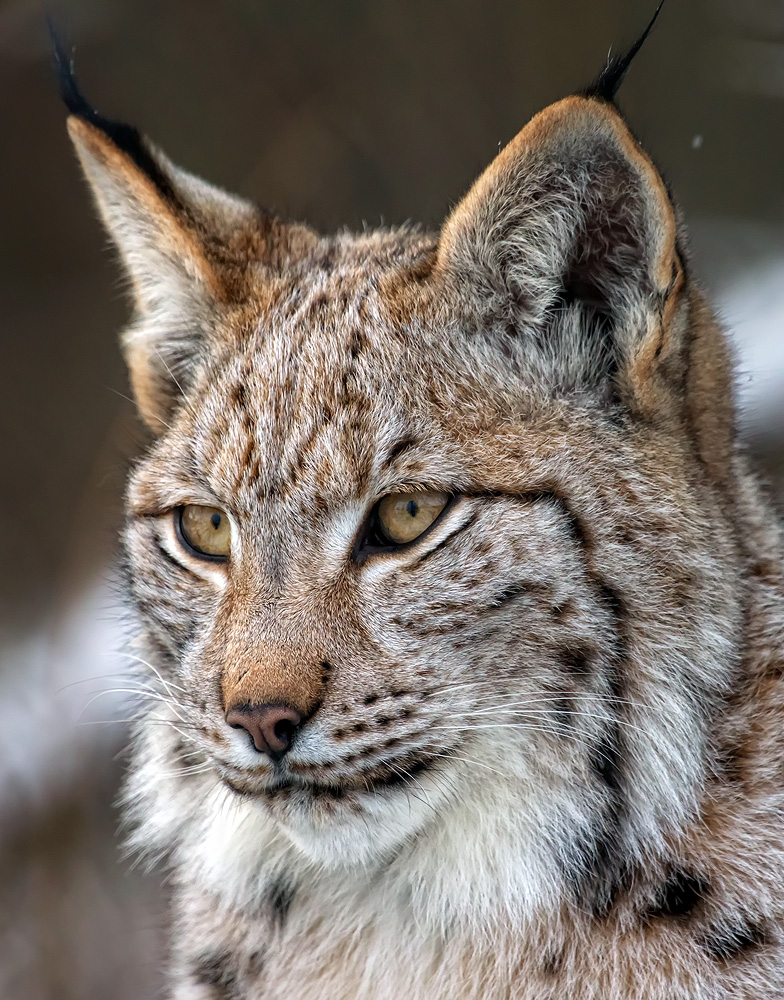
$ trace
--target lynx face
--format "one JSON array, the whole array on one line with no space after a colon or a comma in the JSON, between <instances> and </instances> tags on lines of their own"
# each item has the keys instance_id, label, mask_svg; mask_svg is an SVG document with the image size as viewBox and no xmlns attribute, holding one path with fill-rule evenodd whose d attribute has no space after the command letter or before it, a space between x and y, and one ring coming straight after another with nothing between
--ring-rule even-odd
<instances>
[{"instance_id":1,"label":"lynx face","mask_svg":"<svg viewBox=\"0 0 784 1000\"><path fill-rule=\"evenodd\" d=\"M85 114L70 118L71 133L104 217L132 277L138 314L124 341L139 408L157 439L130 478L126 533L131 589L140 613L165 726L139 728L140 797L157 773L165 785L149 810L163 818L166 786L203 835L231 808L310 859L332 867L366 865L435 843L457 881L463 865L523 897L570 891L603 906L626 866L690 814L709 747L708 722L733 675L739 614L734 595L732 530L716 492L731 451L732 421L724 346L685 274L672 207L656 172L610 104L572 97L543 112L502 152L435 237L402 231L330 238L276 220L178 170L136 134ZM174 841L184 828L181 816L148 838ZM486 844L484 858L465 858L462 841Z\"/></svg>"}]
</instances>

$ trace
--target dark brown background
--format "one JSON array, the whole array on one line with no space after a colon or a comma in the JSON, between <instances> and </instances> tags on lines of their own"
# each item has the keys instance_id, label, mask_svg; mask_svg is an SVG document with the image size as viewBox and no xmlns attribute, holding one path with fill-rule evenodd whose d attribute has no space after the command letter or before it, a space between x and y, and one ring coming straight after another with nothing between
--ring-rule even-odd
<instances>
[{"instance_id":1,"label":"dark brown background","mask_svg":"<svg viewBox=\"0 0 784 1000\"><path fill-rule=\"evenodd\" d=\"M159 876L144 878L117 859L110 806L119 768L111 759L124 740L124 724L87 727L126 714L116 702L100 711L85 707L98 682L71 683L121 670L122 626L110 580L124 469L144 439L134 416L115 337L127 313L120 280L68 145L39 0L0 2L0 328L3 334L0 379L2 571L0 578L0 994L5 998L134 998L156 995L162 941ZM103 113L138 124L189 170L324 229L415 220L435 227L478 172L537 109L591 81L613 48L632 40L652 11L648 0L451 0L300 0L156 0L74 0L49 7L75 47L77 73L88 97ZM784 390L784 0L671 0L621 92L621 105L671 183L692 229L696 271L714 291L738 344L747 434L769 475L781 477Z\"/></svg>"}]
</instances>

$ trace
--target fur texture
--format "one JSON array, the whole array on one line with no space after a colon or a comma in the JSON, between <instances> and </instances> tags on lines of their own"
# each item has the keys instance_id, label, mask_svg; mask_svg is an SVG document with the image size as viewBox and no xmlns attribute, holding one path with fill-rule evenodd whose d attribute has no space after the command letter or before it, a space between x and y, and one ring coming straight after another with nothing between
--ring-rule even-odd
<instances>
[{"instance_id":1,"label":"fur texture","mask_svg":"<svg viewBox=\"0 0 784 1000\"><path fill-rule=\"evenodd\" d=\"M130 589L140 617L145 697L125 799L131 846L171 867L175 901L171 983L176 1000L283 998L653 1000L784 997L784 889L781 545L778 530L737 444L728 344L687 270L680 227L664 184L613 106L594 97L571 97L543 111L502 151L435 236L404 230L326 237L279 220L178 170L149 144L130 152L96 119L74 114L68 124L97 203L131 277L137 312L124 343L138 405L157 438L131 475L125 536ZM369 511L387 493L442 490L454 498L431 530L409 546L359 559L356 545ZM227 701L285 702L307 717L284 763L274 766L224 721ZM226 564L197 559L180 544L172 512L185 503L219 507L231 520L233 549Z\"/></svg>"}]
</instances>

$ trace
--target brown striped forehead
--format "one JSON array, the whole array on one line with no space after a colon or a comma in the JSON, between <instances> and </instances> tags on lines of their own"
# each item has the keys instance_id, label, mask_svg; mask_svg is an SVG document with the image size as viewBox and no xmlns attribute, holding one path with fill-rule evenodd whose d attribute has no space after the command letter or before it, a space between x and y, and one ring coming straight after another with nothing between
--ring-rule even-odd
<instances>
[{"instance_id":1,"label":"brown striped forehead","mask_svg":"<svg viewBox=\"0 0 784 1000\"><path fill-rule=\"evenodd\" d=\"M594 442L605 437L607 419L580 402L555 400L546 380L526 376L524 337L500 350L492 340L467 327L459 302L445 289L411 277L430 251L427 240L398 240L390 234L373 234L369 238L327 240L301 271L280 279L244 318L245 328L226 338L226 348L194 387L180 413L176 435L163 440L156 456L181 468L181 480L196 474L219 500L252 510L266 497L312 513L351 500L368 500L374 490L404 488L407 483L446 489L532 489L549 480L553 453L589 454L611 464L618 428L597 455ZM403 453L408 460L396 469L398 479L379 480L379 473ZM543 467L526 482L527 465Z\"/></svg>"},{"instance_id":2,"label":"brown striped forehead","mask_svg":"<svg viewBox=\"0 0 784 1000\"><path fill-rule=\"evenodd\" d=\"M221 491L240 497L246 493L285 497L296 491L340 497L360 494L367 483L379 450L389 441L405 434L410 418L408 389L417 378L409 371L410 359L404 340L391 327L378 294L364 283L354 288L338 273L309 288L290 287L274 307L264 312L244 346L221 360L209 373L194 402L188 433L197 464L220 478Z\"/></svg>"},{"instance_id":3,"label":"brown striped forehead","mask_svg":"<svg viewBox=\"0 0 784 1000\"><path fill-rule=\"evenodd\" d=\"M300 292L260 319L252 337L214 364L182 408L176 435L163 438L156 456L181 468L183 479L193 474L206 483L217 498L251 508L265 497L286 501L293 499L310 509L368 497L373 490L403 488L408 484L437 488L518 489L526 466L547 468L557 453L592 454L594 462L611 457L617 432L607 438L588 410L522 390L519 383L500 367L496 372L480 369L470 344L446 345L437 328L395 325L375 292L351 301L322 287Z\"/></svg>"}]
</instances>

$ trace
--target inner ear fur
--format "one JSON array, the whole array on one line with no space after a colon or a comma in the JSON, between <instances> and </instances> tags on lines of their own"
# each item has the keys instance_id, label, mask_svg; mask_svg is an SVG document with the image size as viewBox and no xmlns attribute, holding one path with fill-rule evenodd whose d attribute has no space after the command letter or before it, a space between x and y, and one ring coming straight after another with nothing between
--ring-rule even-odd
<instances>
[{"instance_id":1,"label":"inner ear fur","mask_svg":"<svg viewBox=\"0 0 784 1000\"><path fill-rule=\"evenodd\" d=\"M179 168L134 129L97 118L93 121L72 113L68 120L68 129L105 226L123 261L137 310L134 320L122 339L139 414L156 434L162 431L202 363L218 345L223 316L258 292L265 273L278 271L316 245L317 235L307 227L283 222L262 212L256 205L209 184Z\"/></svg>"},{"instance_id":2,"label":"inner ear fur","mask_svg":"<svg viewBox=\"0 0 784 1000\"><path fill-rule=\"evenodd\" d=\"M613 105L591 98L569 97L542 111L506 146L477 181L443 226L439 245L437 269L442 276L472 290L491 316L516 326L520 335L545 329L571 309L578 309L587 337L595 341L596 352L625 368L646 349L646 341L661 337L661 319L670 313L666 306L681 285L682 270L676 249L676 218L663 181Z\"/></svg>"}]
</instances>

